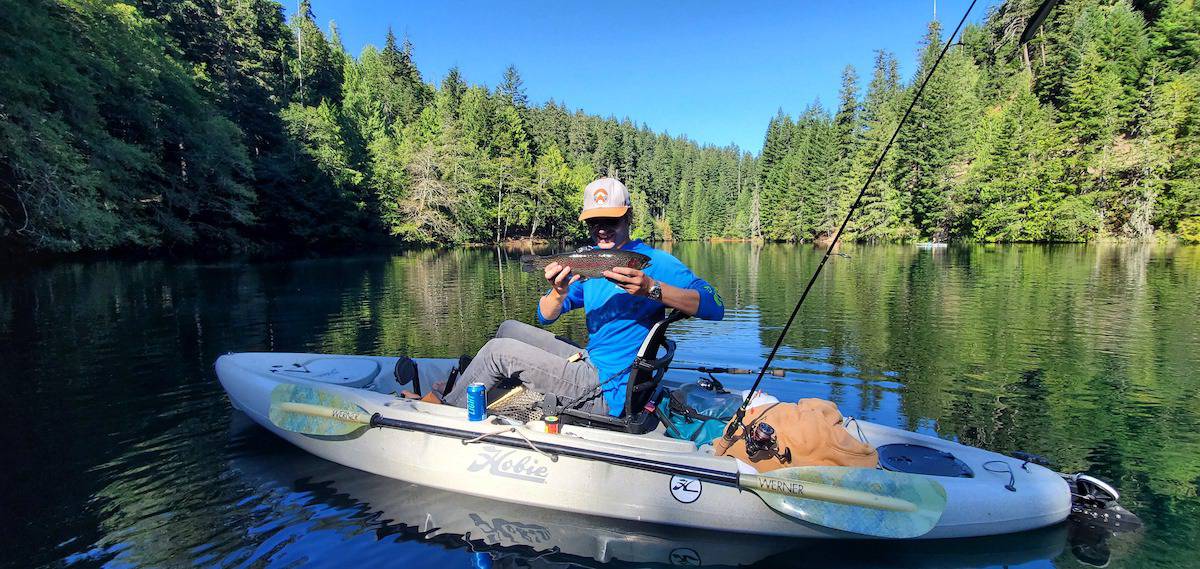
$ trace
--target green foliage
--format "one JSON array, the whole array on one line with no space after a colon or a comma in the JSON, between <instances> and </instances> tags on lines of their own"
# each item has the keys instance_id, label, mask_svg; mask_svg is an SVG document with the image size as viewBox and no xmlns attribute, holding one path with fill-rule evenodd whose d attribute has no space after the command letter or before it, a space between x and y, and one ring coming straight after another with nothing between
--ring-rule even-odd
<instances>
[{"instance_id":1,"label":"green foliage","mask_svg":"<svg viewBox=\"0 0 1200 569\"><path fill-rule=\"evenodd\" d=\"M970 27L947 53L866 192L851 226L852 237L862 241L971 238L990 241L1076 241L1108 237L1147 238L1157 231L1178 232L1178 223L1200 212L1200 196L1197 189L1195 67L1199 66L1195 0L1164 1L1152 14L1126 0L1078 0L1060 5L1029 45L1018 46L1015 39L1040 1L1010 0L994 8L983 25ZM782 112L770 121L759 166L765 236L770 239L808 239L828 231L833 210L844 211L866 181L921 79L926 76L943 42L935 23L922 43L921 65L909 84L899 83L894 57L880 52L863 100L856 105L856 76L845 72L833 137L837 157L832 181L825 182L826 170L796 175L808 144ZM825 183L833 195L825 214L807 204L803 198Z\"/></svg>"},{"instance_id":2,"label":"green foliage","mask_svg":"<svg viewBox=\"0 0 1200 569\"><path fill-rule=\"evenodd\" d=\"M532 105L516 66L509 66L495 91L468 82L455 67L435 86L425 83L413 60L413 45L388 31L381 49L369 46L356 56L347 53L332 23L327 36L305 0L289 24L274 0L53 0L36 4L0 2L0 239L10 249L63 251L200 246L222 249L303 246L391 238L420 243L492 242L527 237L582 239L583 227L576 219L581 187L598 175L618 176L633 192L635 236L656 239L761 239L808 242L832 235L868 177L944 41L935 22L919 45L921 64L910 81L900 79L896 57L880 51L862 95L856 70L845 68L836 110L814 103L796 117L781 110L770 119L759 156L651 131L626 117L597 117L554 101ZM1146 238L1163 231L1193 238L1200 207L1200 16L1195 0L1074 0L1059 6L1030 44L1020 47L1014 39L1040 1L1007 0L951 47L864 195L847 237L865 241L931 239L1074 241L1111 237Z\"/></svg>"},{"instance_id":3,"label":"green foliage","mask_svg":"<svg viewBox=\"0 0 1200 569\"><path fill-rule=\"evenodd\" d=\"M970 142L969 133L979 113L979 103L975 96L978 71L963 49L954 48L948 52L936 73L930 77L922 96L912 110L908 127L902 130L897 140L895 185L904 194L909 196L912 223L921 234L939 240L944 240L949 236L952 220L949 215L952 210L949 201L954 184L955 166L965 160ZM937 22L930 25L914 84L927 76L943 44Z\"/></svg>"},{"instance_id":4,"label":"green foliage","mask_svg":"<svg viewBox=\"0 0 1200 569\"><path fill-rule=\"evenodd\" d=\"M287 127L288 134L301 145L302 151L308 154L319 169L329 177L336 188L350 188L361 182L364 175L354 169L351 163L345 137L337 116L328 101L323 100L318 107L306 107L293 103L283 110L281 115Z\"/></svg>"},{"instance_id":5,"label":"green foliage","mask_svg":"<svg viewBox=\"0 0 1200 569\"><path fill-rule=\"evenodd\" d=\"M979 151L979 158L973 167L968 184L976 198L979 210L973 221L975 237L982 240L997 241L1068 241L1086 239L1097 229L1099 217L1064 179L1067 166L1066 147L1049 112L1030 90L1028 81L1017 80L1016 93L997 110L993 110L996 126L991 137Z\"/></svg>"},{"instance_id":6,"label":"green foliage","mask_svg":"<svg viewBox=\"0 0 1200 569\"><path fill-rule=\"evenodd\" d=\"M291 71L297 82L294 99L304 106L317 106L324 100L339 101L343 76L343 63L315 22L311 7L310 0L301 0L298 13L291 23L297 36L296 45L296 56L291 63Z\"/></svg>"},{"instance_id":7,"label":"green foliage","mask_svg":"<svg viewBox=\"0 0 1200 569\"><path fill-rule=\"evenodd\" d=\"M1147 144L1153 153L1146 162L1146 168L1152 178L1156 197L1155 223L1188 239L1195 235L1195 220L1200 218L1200 72L1194 70L1187 73L1177 74L1168 71L1156 79L1151 91L1148 117L1145 125ZM1182 227L1190 218L1193 229L1190 233Z\"/></svg>"},{"instance_id":8,"label":"green foliage","mask_svg":"<svg viewBox=\"0 0 1200 569\"><path fill-rule=\"evenodd\" d=\"M856 239L867 241L904 240L912 238L916 232L909 221L909 214L905 196L893 183L894 177L887 174L895 171L895 154L889 154L878 167L877 175L872 179L869 174L877 168L878 159L899 122L903 94L898 75L898 65L894 56L882 51L877 53L872 76L862 106L862 130L855 144L857 152L847 175L849 182L845 185L856 192L870 179L870 183L861 203L861 210L850 226Z\"/></svg>"},{"instance_id":9,"label":"green foliage","mask_svg":"<svg viewBox=\"0 0 1200 569\"><path fill-rule=\"evenodd\" d=\"M1152 49L1163 63L1173 70L1179 72L1195 69L1197 63L1200 59L1200 5L1194 0L1169 1L1150 31L1150 44Z\"/></svg>"},{"instance_id":10,"label":"green foliage","mask_svg":"<svg viewBox=\"0 0 1200 569\"><path fill-rule=\"evenodd\" d=\"M1181 221L1178 226L1180 238L1189 243L1200 243L1200 217L1192 217Z\"/></svg>"},{"instance_id":11,"label":"green foliage","mask_svg":"<svg viewBox=\"0 0 1200 569\"><path fill-rule=\"evenodd\" d=\"M0 235L21 247L58 251L157 246L170 243L193 244L203 238L210 247L230 246L238 241L237 228L253 221L254 195L245 184L251 166L237 128L200 95L188 70L177 62L158 25L127 4L80 0L55 3L0 2L4 15L0 33Z\"/></svg>"}]
</instances>

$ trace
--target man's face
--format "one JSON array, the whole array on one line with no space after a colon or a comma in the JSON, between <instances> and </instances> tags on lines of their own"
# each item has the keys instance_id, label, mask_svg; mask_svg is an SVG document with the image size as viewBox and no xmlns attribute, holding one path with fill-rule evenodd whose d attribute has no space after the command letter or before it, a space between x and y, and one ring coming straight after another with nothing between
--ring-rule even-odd
<instances>
[{"instance_id":1,"label":"man's face","mask_svg":"<svg viewBox=\"0 0 1200 569\"><path fill-rule=\"evenodd\" d=\"M593 218L586 220L591 238L600 249L612 249L625 243L629 237L629 229L627 217L616 218Z\"/></svg>"}]
</instances>

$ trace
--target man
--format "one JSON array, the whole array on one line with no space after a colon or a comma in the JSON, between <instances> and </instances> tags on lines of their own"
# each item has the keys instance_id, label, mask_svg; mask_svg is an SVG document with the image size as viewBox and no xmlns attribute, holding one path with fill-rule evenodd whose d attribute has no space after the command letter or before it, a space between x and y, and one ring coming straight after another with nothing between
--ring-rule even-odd
<instances>
[{"instance_id":1,"label":"man","mask_svg":"<svg viewBox=\"0 0 1200 569\"><path fill-rule=\"evenodd\" d=\"M601 249L618 248L647 255L651 259L644 271L620 266L604 273L606 279L583 279L571 272L571 267L552 263L545 268L544 276L552 288L537 302L537 321L544 326L553 322L562 314L577 308L584 308L589 336L587 351L559 339L550 332L514 321L504 322L493 339L482 348L444 399L447 403L465 407L467 385L480 381L490 388L500 378L516 378L535 391L556 394L561 403L577 401L573 407L594 413L620 416L623 411L629 367L651 326L663 318L668 307L708 320L721 320L724 312L723 301L710 284L694 275L680 260L639 240L630 241L631 204L628 189L616 178L601 178L590 183L584 190L584 205L579 220L586 222L593 242Z\"/></svg>"}]
</instances>

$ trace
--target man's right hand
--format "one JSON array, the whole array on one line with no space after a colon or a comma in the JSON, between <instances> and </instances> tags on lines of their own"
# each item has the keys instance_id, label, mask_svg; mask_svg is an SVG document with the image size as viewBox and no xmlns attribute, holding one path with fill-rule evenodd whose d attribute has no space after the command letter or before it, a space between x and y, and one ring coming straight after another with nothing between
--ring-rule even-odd
<instances>
[{"instance_id":1,"label":"man's right hand","mask_svg":"<svg viewBox=\"0 0 1200 569\"><path fill-rule=\"evenodd\" d=\"M545 267L544 276L550 284L552 288L551 294L553 294L560 299L566 296L570 285L580 280L580 275L572 274L570 266L563 266L557 263L551 263Z\"/></svg>"}]
</instances>

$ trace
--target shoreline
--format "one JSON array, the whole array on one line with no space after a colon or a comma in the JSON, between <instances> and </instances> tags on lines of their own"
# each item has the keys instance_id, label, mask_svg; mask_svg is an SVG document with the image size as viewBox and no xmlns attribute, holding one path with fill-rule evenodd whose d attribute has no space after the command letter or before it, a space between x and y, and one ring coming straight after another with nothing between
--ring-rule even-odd
<instances>
[{"instance_id":1,"label":"shoreline","mask_svg":"<svg viewBox=\"0 0 1200 569\"><path fill-rule=\"evenodd\" d=\"M173 250L168 248L132 250L86 251L66 253L56 252L15 252L11 250L0 250L0 266L7 270L68 262L170 260L175 261L221 261L236 260L267 261L385 253L399 253L424 250L464 248L475 249L496 248L511 253L535 251L541 253L558 248L565 248L580 243L538 237L533 238L508 239L499 243L421 244L398 242L381 242L361 244L341 244L310 247L278 247L253 251L227 252L205 252L199 249ZM838 246L904 245L918 247L937 243L937 248L970 245L993 246L1024 245L1125 245L1200 246L1172 235L1153 239L1135 239L1111 237L1086 241L999 241L953 240L944 242L922 241L857 241L850 239L840 241ZM804 241L774 241L746 238L713 238L700 240L658 239L644 239L649 244L705 243L709 244L802 245L823 248L828 245L828 240Z\"/></svg>"}]
</instances>

